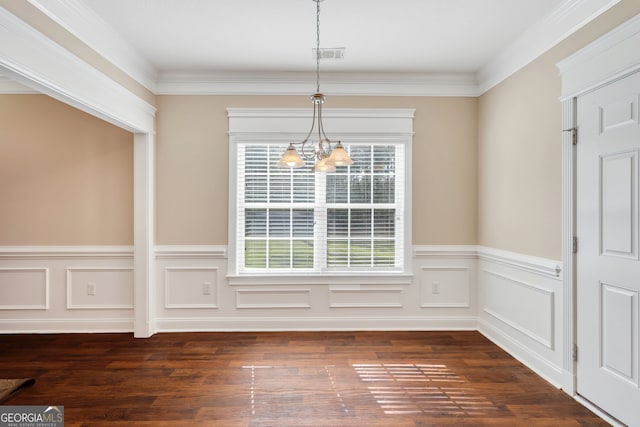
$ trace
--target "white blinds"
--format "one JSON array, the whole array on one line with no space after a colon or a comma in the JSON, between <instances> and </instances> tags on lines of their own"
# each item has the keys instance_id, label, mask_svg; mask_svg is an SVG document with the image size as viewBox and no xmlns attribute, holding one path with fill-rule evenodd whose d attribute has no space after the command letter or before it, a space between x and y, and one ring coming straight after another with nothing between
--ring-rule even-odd
<instances>
[{"instance_id":1,"label":"white blinds","mask_svg":"<svg viewBox=\"0 0 640 427\"><path fill-rule=\"evenodd\" d=\"M405 191L404 144L379 142L373 144L353 143L344 144L355 164L338 168L336 173L311 173L310 166L299 169L280 168L276 165L287 144L239 142L237 146L237 199L236 249L237 271L241 273L350 271L355 270L401 270L404 262L404 209Z\"/></svg>"}]
</instances>

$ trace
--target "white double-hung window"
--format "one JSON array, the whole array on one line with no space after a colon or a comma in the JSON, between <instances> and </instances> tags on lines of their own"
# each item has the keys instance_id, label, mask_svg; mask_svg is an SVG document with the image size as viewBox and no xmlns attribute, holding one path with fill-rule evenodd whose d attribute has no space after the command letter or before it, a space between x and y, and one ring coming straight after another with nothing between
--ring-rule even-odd
<instances>
[{"instance_id":1,"label":"white double-hung window","mask_svg":"<svg viewBox=\"0 0 640 427\"><path fill-rule=\"evenodd\" d=\"M283 168L276 165L289 142L299 140L304 134L304 127L310 125L307 110L281 110L229 109L230 131L230 202L229 219L230 275L308 275L366 273L405 273L410 241L410 158L413 110L325 110L325 127L331 137L339 137L354 162L351 166L342 166L332 173L315 173L310 169L314 162L310 159L305 167L296 169Z\"/></svg>"}]
</instances>

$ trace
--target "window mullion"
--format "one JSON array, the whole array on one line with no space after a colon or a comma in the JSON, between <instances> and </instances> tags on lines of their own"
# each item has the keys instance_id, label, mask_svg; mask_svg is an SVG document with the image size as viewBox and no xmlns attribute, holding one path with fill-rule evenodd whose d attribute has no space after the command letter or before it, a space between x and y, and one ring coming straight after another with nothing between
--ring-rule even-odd
<instances>
[{"instance_id":1,"label":"window mullion","mask_svg":"<svg viewBox=\"0 0 640 427\"><path fill-rule=\"evenodd\" d=\"M314 227L314 269L318 271L324 271L327 267L327 214L326 191L326 173L315 173L315 180Z\"/></svg>"}]
</instances>

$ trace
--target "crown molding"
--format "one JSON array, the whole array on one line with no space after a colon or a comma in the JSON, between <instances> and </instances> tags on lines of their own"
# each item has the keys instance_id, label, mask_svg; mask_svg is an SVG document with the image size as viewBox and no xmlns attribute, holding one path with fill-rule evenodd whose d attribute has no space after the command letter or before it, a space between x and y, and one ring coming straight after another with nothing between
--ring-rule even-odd
<instances>
[{"instance_id":1,"label":"crown molding","mask_svg":"<svg viewBox=\"0 0 640 427\"><path fill-rule=\"evenodd\" d=\"M88 6L79 0L27 0L31 4L83 42L146 88L153 92L157 78L157 71L139 52Z\"/></svg>"},{"instance_id":2,"label":"crown molding","mask_svg":"<svg viewBox=\"0 0 640 427\"><path fill-rule=\"evenodd\" d=\"M322 92L328 95L393 96L454 96L473 97L478 95L475 73L348 73L326 72L322 74ZM156 93L162 95L308 95L314 88L315 74L307 72L224 72L226 73L192 74L165 74L160 76Z\"/></svg>"},{"instance_id":3,"label":"crown molding","mask_svg":"<svg viewBox=\"0 0 640 427\"><path fill-rule=\"evenodd\" d=\"M41 93L33 89L1 75L0 76L0 94L36 94Z\"/></svg>"},{"instance_id":4,"label":"crown molding","mask_svg":"<svg viewBox=\"0 0 640 427\"><path fill-rule=\"evenodd\" d=\"M324 93L330 95L379 96L446 96L477 97L498 84L622 0L565 0L553 11L537 24L533 26L496 55L476 72L464 73L404 73L324 72L322 76L322 88ZM193 74L158 73L150 63L88 6L79 0L27 0L34 6L148 89L159 95L307 95L314 90L315 73L309 72L225 72ZM0 85L0 93L24 93L3 90L5 86Z\"/></svg>"},{"instance_id":5,"label":"crown molding","mask_svg":"<svg viewBox=\"0 0 640 427\"><path fill-rule=\"evenodd\" d=\"M413 119L415 115L415 109L405 108L332 108L323 109L323 118L354 118L377 119ZM310 108L267 108L227 107L228 118L256 119L275 118L299 118L308 119Z\"/></svg>"},{"instance_id":6,"label":"crown molding","mask_svg":"<svg viewBox=\"0 0 640 427\"><path fill-rule=\"evenodd\" d=\"M506 47L477 71L478 88L479 94L484 93L504 80L550 49L621 1L619 0L566 0L553 11L538 23L530 28Z\"/></svg>"}]
</instances>

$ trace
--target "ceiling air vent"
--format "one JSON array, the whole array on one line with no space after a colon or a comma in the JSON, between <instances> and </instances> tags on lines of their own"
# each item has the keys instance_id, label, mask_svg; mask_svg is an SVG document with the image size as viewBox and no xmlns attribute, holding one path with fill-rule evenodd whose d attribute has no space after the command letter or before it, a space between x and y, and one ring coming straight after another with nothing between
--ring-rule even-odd
<instances>
[{"instance_id":1,"label":"ceiling air vent","mask_svg":"<svg viewBox=\"0 0 640 427\"><path fill-rule=\"evenodd\" d=\"M319 48L320 59L325 60L340 60L344 59L345 50L344 46L339 48ZM313 47L312 52L312 59L317 60L317 49Z\"/></svg>"}]
</instances>

